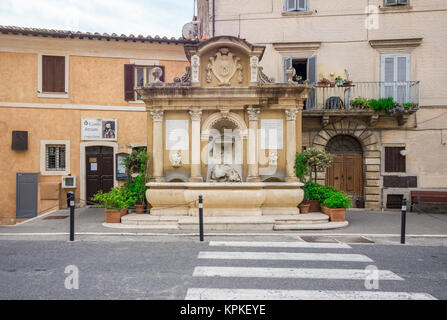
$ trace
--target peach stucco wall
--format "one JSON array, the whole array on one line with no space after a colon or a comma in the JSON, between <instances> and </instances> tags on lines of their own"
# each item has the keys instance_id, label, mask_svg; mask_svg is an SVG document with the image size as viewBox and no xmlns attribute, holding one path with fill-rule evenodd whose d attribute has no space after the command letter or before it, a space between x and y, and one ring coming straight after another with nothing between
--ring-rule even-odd
<instances>
[{"instance_id":1,"label":"peach stucco wall","mask_svg":"<svg viewBox=\"0 0 447 320\"><path fill-rule=\"evenodd\" d=\"M127 152L128 144L145 142L147 134L147 118L145 112L107 111L73 110L50 109L0 108L0 130L6 134L0 135L0 145L3 149L0 153L0 174L2 178L2 191L0 195L0 204L2 208L0 215L0 224L9 224L14 222L16 205L16 172L40 173L40 140L70 140L70 173L78 178L78 187L76 191L77 200L79 196L79 185L86 182L80 175L80 161L86 161L80 158L81 124L81 118L116 118L118 130L117 135L118 152ZM21 130L28 131L28 151L17 151L11 150L11 140L12 130ZM39 174L39 182L60 182L61 176L46 176ZM39 201L39 211L46 209L45 203ZM65 199L65 192L61 193L61 200Z\"/></svg>"},{"instance_id":2,"label":"peach stucco wall","mask_svg":"<svg viewBox=\"0 0 447 320\"><path fill-rule=\"evenodd\" d=\"M77 177L76 199L80 199L80 186L85 184L85 177L81 177L81 163L86 159L80 159L81 147L81 118L116 118L118 127L116 144L117 152L128 152L128 144L141 145L147 144L147 130L152 130L147 120L144 104L124 101L124 65L130 63L157 64L165 67L165 80L172 83L173 77L182 77L188 64L182 45L170 44L127 42L110 42L93 40L63 39L0 34L0 133L0 174L2 178L0 197L0 224L15 224L16 220L16 173L20 172L39 173L38 211L65 204L65 190L61 191L60 200L40 200L40 184L47 182L60 182L61 176L43 175L40 171L40 140L70 140L70 173ZM69 93L67 98L48 98L38 97L38 54L47 54L64 55L69 57ZM28 151L11 151L12 130L28 131ZM110 108L119 108L119 112Z\"/></svg>"},{"instance_id":3,"label":"peach stucco wall","mask_svg":"<svg viewBox=\"0 0 447 320\"><path fill-rule=\"evenodd\" d=\"M135 105L124 100L124 65L130 63L130 59L78 56L69 56L69 98L40 98L37 94L37 71L38 55L33 53L22 53L0 52L0 74L5 81L0 81L0 102L52 103L63 104L111 105ZM178 61L160 60L159 63L165 67L166 73L165 78L171 82L173 78L182 76L188 63L184 61Z\"/></svg>"}]
</instances>

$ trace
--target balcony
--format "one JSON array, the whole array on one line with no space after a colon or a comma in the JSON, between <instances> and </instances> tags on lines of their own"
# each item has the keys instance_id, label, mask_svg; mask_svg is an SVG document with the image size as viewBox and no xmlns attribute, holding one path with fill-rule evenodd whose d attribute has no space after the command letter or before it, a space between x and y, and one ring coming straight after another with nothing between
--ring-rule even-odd
<instances>
[{"instance_id":1,"label":"balcony","mask_svg":"<svg viewBox=\"0 0 447 320\"><path fill-rule=\"evenodd\" d=\"M309 94L303 114L305 116L322 117L322 122L324 126L328 123L331 116L357 116L368 117L370 125L374 125L380 116L393 116L397 118L399 125L405 124L408 116L416 111L419 105L419 81L409 81L407 82L354 82L348 85L348 83L338 85L334 84L325 84L319 83L314 86L315 90ZM386 98L393 98L385 101Z\"/></svg>"}]
</instances>

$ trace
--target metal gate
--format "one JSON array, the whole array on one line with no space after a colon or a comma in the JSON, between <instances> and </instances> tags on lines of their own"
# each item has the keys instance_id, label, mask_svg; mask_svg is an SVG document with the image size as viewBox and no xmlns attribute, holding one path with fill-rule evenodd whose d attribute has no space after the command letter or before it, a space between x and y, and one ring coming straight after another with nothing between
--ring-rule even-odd
<instances>
[{"instance_id":1,"label":"metal gate","mask_svg":"<svg viewBox=\"0 0 447 320\"><path fill-rule=\"evenodd\" d=\"M38 206L37 198L38 196L38 173L16 173L16 219L25 218L31 218L37 216Z\"/></svg>"}]
</instances>

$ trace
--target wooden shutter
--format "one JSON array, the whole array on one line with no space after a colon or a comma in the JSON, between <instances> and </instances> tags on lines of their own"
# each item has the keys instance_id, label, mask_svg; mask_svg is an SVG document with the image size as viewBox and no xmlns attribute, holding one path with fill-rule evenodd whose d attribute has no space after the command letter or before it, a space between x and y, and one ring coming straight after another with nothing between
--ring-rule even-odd
<instances>
[{"instance_id":1,"label":"wooden shutter","mask_svg":"<svg viewBox=\"0 0 447 320\"><path fill-rule=\"evenodd\" d=\"M315 85L317 82L317 56L313 56L309 58L308 57L307 66L307 70L308 80L310 85ZM306 109L316 109L317 105L316 96L316 91L314 90L308 94Z\"/></svg>"},{"instance_id":2,"label":"wooden shutter","mask_svg":"<svg viewBox=\"0 0 447 320\"><path fill-rule=\"evenodd\" d=\"M297 0L297 10L303 11L307 10L307 0Z\"/></svg>"},{"instance_id":3,"label":"wooden shutter","mask_svg":"<svg viewBox=\"0 0 447 320\"><path fill-rule=\"evenodd\" d=\"M292 57L287 57L283 59L284 73L284 82L287 83L287 79L286 70L291 67L292 67Z\"/></svg>"},{"instance_id":4,"label":"wooden shutter","mask_svg":"<svg viewBox=\"0 0 447 320\"><path fill-rule=\"evenodd\" d=\"M293 11L297 10L297 5L296 5L297 0L285 0L285 7L286 11Z\"/></svg>"},{"instance_id":5,"label":"wooden shutter","mask_svg":"<svg viewBox=\"0 0 447 320\"><path fill-rule=\"evenodd\" d=\"M134 95L135 89L135 66L132 64L125 64L124 67L124 100L129 101L134 101L135 99L135 93Z\"/></svg>"},{"instance_id":6,"label":"wooden shutter","mask_svg":"<svg viewBox=\"0 0 447 320\"><path fill-rule=\"evenodd\" d=\"M65 92L65 56L42 56L42 92Z\"/></svg>"},{"instance_id":7,"label":"wooden shutter","mask_svg":"<svg viewBox=\"0 0 447 320\"><path fill-rule=\"evenodd\" d=\"M397 0L385 0L385 6L388 6L397 5Z\"/></svg>"},{"instance_id":8,"label":"wooden shutter","mask_svg":"<svg viewBox=\"0 0 447 320\"><path fill-rule=\"evenodd\" d=\"M162 70L162 76L160 78L161 81L164 82L165 82L165 67L163 66L159 66Z\"/></svg>"},{"instance_id":9,"label":"wooden shutter","mask_svg":"<svg viewBox=\"0 0 447 320\"><path fill-rule=\"evenodd\" d=\"M403 55L382 55L382 83L381 94L382 98L393 97L396 102L403 103L408 102L409 92L410 55L405 54Z\"/></svg>"},{"instance_id":10,"label":"wooden shutter","mask_svg":"<svg viewBox=\"0 0 447 320\"><path fill-rule=\"evenodd\" d=\"M406 158L400 154L400 151L405 150L405 147L385 147L385 172L405 172L406 170Z\"/></svg>"},{"instance_id":11,"label":"wooden shutter","mask_svg":"<svg viewBox=\"0 0 447 320\"><path fill-rule=\"evenodd\" d=\"M395 63L397 68L396 75L396 94L395 98L396 102L403 103L408 102L409 90L409 55L403 55L401 56L396 56L396 61Z\"/></svg>"}]
</instances>

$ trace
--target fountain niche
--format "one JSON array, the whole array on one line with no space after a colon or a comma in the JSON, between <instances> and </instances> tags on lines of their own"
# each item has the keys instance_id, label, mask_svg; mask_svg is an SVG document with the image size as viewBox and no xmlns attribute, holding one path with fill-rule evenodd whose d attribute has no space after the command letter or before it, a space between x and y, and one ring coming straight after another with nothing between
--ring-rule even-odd
<instances>
[{"instance_id":1,"label":"fountain niche","mask_svg":"<svg viewBox=\"0 0 447 320\"><path fill-rule=\"evenodd\" d=\"M298 204L303 200L303 192L294 172L295 153L301 149L301 127L303 102L311 88L293 82L290 76L287 83L276 83L262 72L260 65L265 47L252 45L241 39L228 36L221 36L198 43L185 45L185 52L190 64L183 77L174 79L172 83L160 82L161 69L153 69L154 82L136 89L146 104L148 116L148 150L152 155L151 178L146 195L153 215L171 215L180 216L197 215L197 197L203 195L205 216L229 216L238 217L272 215L299 215Z\"/></svg>"}]
</instances>

